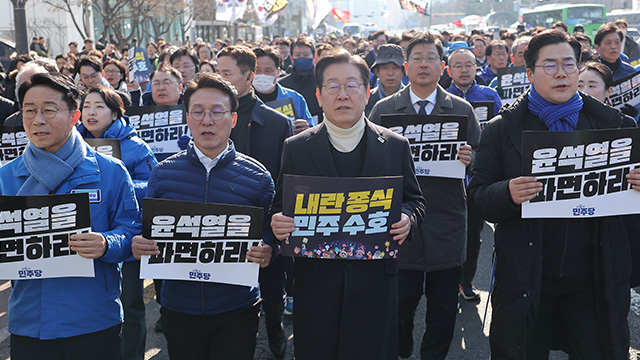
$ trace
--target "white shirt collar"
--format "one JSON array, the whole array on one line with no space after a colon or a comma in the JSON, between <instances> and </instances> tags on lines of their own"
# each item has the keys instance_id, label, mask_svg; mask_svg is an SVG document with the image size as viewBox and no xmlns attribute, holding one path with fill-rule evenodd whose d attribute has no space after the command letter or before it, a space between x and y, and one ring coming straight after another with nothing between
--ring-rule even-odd
<instances>
[{"instance_id":1,"label":"white shirt collar","mask_svg":"<svg viewBox=\"0 0 640 360\"><path fill-rule=\"evenodd\" d=\"M435 105L437 96L437 86L436 88L433 92L424 99L419 97L419 96L414 93L411 87L410 88L410 99L412 104L416 104L418 101L427 100L432 104Z\"/></svg>"},{"instance_id":2,"label":"white shirt collar","mask_svg":"<svg viewBox=\"0 0 640 360\"><path fill-rule=\"evenodd\" d=\"M194 149L198 158L203 165L207 171L208 174L212 168L216 166L219 161L226 153L232 149L233 145L230 141L229 144L219 155L212 159L203 153L194 142Z\"/></svg>"}]
</instances>

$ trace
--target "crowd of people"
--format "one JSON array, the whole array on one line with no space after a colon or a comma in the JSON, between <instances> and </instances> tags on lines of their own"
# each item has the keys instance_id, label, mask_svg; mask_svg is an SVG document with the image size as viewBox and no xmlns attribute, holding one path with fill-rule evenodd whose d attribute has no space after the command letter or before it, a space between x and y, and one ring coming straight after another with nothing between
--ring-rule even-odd
<instances>
[{"instance_id":1,"label":"crowd of people","mask_svg":"<svg viewBox=\"0 0 640 360\"><path fill-rule=\"evenodd\" d=\"M80 189L100 190L102 198L90 204L92 232L73 235L68 245L81 256L95 261L95 277L15 280L8 308L12 359L144 359L146 328L143 281L139 278L141 256L160 254L156 241L141 236L142 198L151 198L254 206L263 208L262 244L249 248L246 259L259 264L259 283L252 287L200 281L155 280L156 299L162 308L155 330L164 333L170 359L253 359L260 316L264 316L270 352L281 360L288 350L282 316L293 313L295 359L406 359L414 353L414 323L419 300L426 296L425 331L418 351L422 359L446 359L453 338L459 298L476 302L481 294L473 287L484 221L495 223L495 282L493 286L490 342L492 359L548 359L550 349L562 349L575 359L627 359L630 340L627 319L631 286L640 284L637 264L632 273L632 250L638 248L639 219L634 215L575 219L523 219L520 206L544 189L535 177L522 175L522 135L525 130L564 131L636 127L637 110L630 105L621 112L606 105L613 82L636 72L627 60L640 57L640 48L627 34L625 20L601 26L594 39L559 22L551 29L501 30L497 36L477 30L460 34L412 31L396 36L381 30L369 36L277 37L254 41L197 40L177 46L160 39L146 43L146 53L154 71L143 83L130 77L126 46L120 47L116 40L69 42L69 52L51 56L43 38L33 38L32 53L16 56L7 72L0 102L0 125L23 126L30 141L20 157L0 167L0 195L64 194ZM297 228L292 217L283 213L283 174L329 177L403 176L401 219L388 227L391 238L401 245L399 258L370 261L283 257L278 248ZM455 157L466 167L466 179L416 176L409 140L381 126L381 117L391 114L430 115L458 115L466 118L466 141ZM138 135L126 112L132 108L153 105L184 105L190 135L178 140L183 152L156 155ZM531 87L512 104L503 105L497 75L500 68L524 66ZM83 139L119 139L122 161L95 152ZM471 102L492 101L495 118L482 130ZM295 116L288 116L268 106L270 102L289 98L295 106ZM640 190L640 168L625 175L634 192Z\"/></svg>"}]
</instances>

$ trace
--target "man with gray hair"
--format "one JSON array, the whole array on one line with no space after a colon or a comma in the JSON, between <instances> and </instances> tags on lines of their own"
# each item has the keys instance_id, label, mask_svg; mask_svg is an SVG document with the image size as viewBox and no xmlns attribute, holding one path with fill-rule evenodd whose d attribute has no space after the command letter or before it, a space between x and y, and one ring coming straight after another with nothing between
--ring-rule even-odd
<instances>
[{"instance_id":1,"label":"man with gray hair","mask_svg":"<svg viewBox=\"0 0 640 360\"><path fill-rule=\"evenodd\" d=\"M20 87L20 85L26 82L35 74L48 72L45 67L41 64L32 61L23 65L18 73L16 77L16 88L15 93L16 103L18 106L18 111L7 117L4 123L5 126L22 126L22 114L20 110L19 112L21 102L18 94L18 90Z\"/></svg>"}]
</instances>

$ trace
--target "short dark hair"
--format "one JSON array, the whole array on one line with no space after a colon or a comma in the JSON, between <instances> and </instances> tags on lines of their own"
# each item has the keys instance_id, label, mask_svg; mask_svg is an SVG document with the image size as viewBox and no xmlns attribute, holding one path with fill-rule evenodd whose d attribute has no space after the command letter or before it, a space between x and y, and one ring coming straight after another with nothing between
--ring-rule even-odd
<instances>
[{"instance_id":1,"label":"short dark hair","mask_svg":"<svg viewBox=\"0 0 640 360\"><path fill-rule=\"evenodd\" d=\"M535 72L535 64L538 60L539 52L543 46L565 43L570 45L574 52L576 62L580 62L581 49L581 45L575 38L564 32L557 30L545 30L533 36L526 49L524 55L524 57L526 68L531 69L532 72Z\"/></svg>"},{"instance_id":2,"label":"short dark hair","mask_svg":"<svg viewBox=\"0 0 640 360\"><path fill-rule=\"evenodd\" d=\"M197 90L204 89L216 89L221 91L228 96L231 108L231 112L236 112L238 108L238 93L234 86L217 73L198 73L196 77L188 82L186 90L184 94L184 104L188 112L191 95L192 96Z\"/></svg>"},{"instance_id":3,"label":"short dark hair","mask_svg":"<svg viewBox=\"0 0 640 360\"><path fill-rule=\"evenodd\" d=\"M57 55L56 56L54 60L63 59L66 61L68 61L69 56L65 53L61 53Z\"/></svg>"},{"instance_id":4,"label":"short dark hair","mask_svg":"<svg viewBox=\"0 0 640 360\"><path fill-rule=\"evenodd\" d=\"M491 56L494 48L503 47L508 55L510 52L508 48L508 44L503 40L494 40L486 47L486 51L485 55L487 56Z\"/></svg>"},{"instance_id":5,"label":"short dark hair","mask_svg":"<svg viewBox=\"0 0 640 360\"><path fill-rule=\"evenodd\" d=\"M622 31L616 26L612 23L608 23L601 26L600 27L594 38L594 44L600 46L601 43L604 37L609 34L614 33L618 34L619 37L621 41L624 39L624 35Z\"/></svg>"},{"instance_id":6,"label":"short dark hair","mask_svg":"<svg viewBox=\"0 0 640 360\"><path fill-rule=\"evenodd\" d=\"M400 42L401 41L409 41L409 43L414 36L415 36L415 33L411 32L406 32L402 33L402 34Z\"/></svg>"},{"instance_id":7,"label":"short dark hair","mask_svg":"<svg viewBox=\"0 0 640 360\"><path fill-rule=\"evenodd\" d=\"M578 32L579 33L574 33L573 35L579 42L583 41L587 41L591 47L592 43L592 41L590 37L584 33Z\"/></svg>"},{"instance_id":8,"label":"short dark hair","mask_svg":"<svg viewBox=\"0 0 640 360\"><path fill-rule=\"evenodd\" d=\"M199 62L199 60L196 55L192 52L186 47L182 47L177 50L171 54L170 58L170 62L173 66L174 61L180 57L186 56L190 58L192 61L195 67L195 71L198 72L199 70L198 66Z\"/></svg>"},{"instance_id":9,"label":"short dark hair","mask_svg":"<svg viewBox=\"0 0 640 360\"><path fill-rule=\"evenodd\" d=\"M373 40L377 38L382 35L384 35L387 39L388 41L388 36L385 30L382 29L375 32L371 35L371 40Z\"/></svg>"},{"instance_id":10,"label":"short dark hair","mask_svg":"<svg viewBox=\"0 0 640 360\"><path fill-rule=\"evenodd\" d=\"M158 47L156 43L152 41L151 41L147 43L147 47L152 46L156 49L157 52L158 48Z\"/></svg>"},{"instance_id":11,"label":"short dark hair","mask_svg":"<svg viewBox=\"0 0 640 360\"><path fill-rule=\"evenodd\" d=\"M556 21L551 27L551 29L554 29L556 27L561 27L566 32L568 32L568 28L567 24L562 21Z\"/></svg>"},{"instance_id":12,"label":"short dark hair","mask_svg":"<svg viewBox=\"0 0 640 360\"><path fill-rule=\"evenodd\" d=\"M256 67L256 54L249 48L243 45L231 45L233 46L228 46L221 50L217 55L218 59L224 56L228 56L232 58L240 69L243 74L249 71L255 73Z\"/></svg>"},{"instance_id":13,"label":"short dark hair","mask_svg":"<svg viewBox=\"0 0 640 360\"><path fill-rule=\"evenodd\" d=\"M78 45L79 44L75 41L73 41L69 43L68 46L71 45L73 45L77 47Z\"/></svg>"},{"instance_id":14,"label":"short dark hair","mask_svg":"<svg viewBox=\"0 0 640 360\"><path fill-rule=\"evenodd\" d=\"M204 65L208 65L212 68L214 73L217 72L216 66L214 62L211 60L202 60L199 67L201 72L202 70L202 66Z\"/></svg>"},{"instance_id":15,"label":"short dark hair","mask_svg":"<svg viewBox=\"0 0 640 360\"><path fill-rule=\"evenodd\" d=\"M439 56L440 60L443 60L444 53L444 49L442 44L438 37L434 34L428 31L418 33L412 38L407 47L406 52L406 59L408 59L412 52L414 47L421 44L432 44L436 46Z\"/></svg>"},{"instance_id":16,"label":"short dark hair","mask_svg":"<svg viewBox=\"0 0 640 360\"><path fill-rule=\"evenodd\" d=\"M93 44L93 40L89 38L88 38L84 40L84 44L90 43Z\"/></svg>"},{"instance_id":17,"label":"short dark hair","mask_svg":"<svg viewBox=\"0 0 640 360\"><path fill-rule=\"evenodd\" d=\"M283 38L277 42L277 45L286 45L288 48L291 44L291 41L287 38Z\"/></svg>"},{"instance_id":18,"label":"short dark hair","mask_svg":"<svg viewBox=\"0 0 640 360\"><path fill-rule=\"evenodd\" d=\"M256 58L263 57L269 57L274 63L277 69L281 67L280 63L280 59L272 48L268 46L263 46L265 47L258 47L253 49L254 54L255 52Z\"/></svg>"},{"instance_id":19,"label":"short dark hair","mask_svg":"<svg viewBox=\"0 0 640 360\"><path fill-rule=\"evenodd\" d=\"M22 107L26 92L33 87L38 86L44 86L61 93L64 101L68 105L70 110L77 110L80 97L80 93L72 78L63 74L56 72L48 73L38 73L33 75L27 80L20 85L18 92L18 96Z\"/></svg>"},{"instance_id":20,"label":"short dark hair","mask_svg":"<svg viewBox=\"0 0 640 360\"><path fill-rule=\"evenodd\" d=\"M180 84L182 84L182 76L180 72L180 71L173 67L165 64L164 63L160 63L157 70L154 71L150 76L150 81L153 81L153 79L157 73L161 72L166 73L172 76L177 79Z\"/></svg>"},{"instance_id":21,"label":"short dark hair","mask_svg":"<svg viewBox=\"0 0 640 360\"><path fill-rule=\"evenodd\" d=\"M472 35L470 39L470 43L472 46L475 41L479 41L483 42L484 45L486 45L486 41L484 37L481 35Z\"/></svg>"},{"instance_id":22,"label":"short dark hair","mask_svg":"<svg viewBox=\"0 0 640 360\"><path fill-rule=\"evenodd\" d=\"M291 53L293 53L296 46L305 46L311 48L312 54L315 55L316 53L316 48L315 41L311 38L309 36L303 35L299 35L291 45Z\"/></svg>"},{"instance_id":23,"label":"short dark hair","mask_svg":"<svg viewBox=\"0 0 640 360\"><path fill-rule=\"evenodd\" d=\"M605 89L609 89L613 84L613 72L609 68L609 67L599 62L594 61L590 61L581 66L580 73L591 70L597 73L602 79L605 85Z\"/></svg>"},{"instance_id":24,"label":"short dark hair","mask_svg":"<svg viewBox=\"0 0 640 360\"><path fill-rule=\"evenodd\" d=\"M626 20L623 18L619 18L621 19L616 19L613 24L619 27L619 25L624 25L625 28L628 28L628 24Z\"/></svg>"},{"instance_id":25,"label":"short dark hair","mask_svg":"<svg viewBox=\"0 0 640 360\"><path fill-rule=\"evenodd\" d=\"M126 71L125 67L121 61L116 59L109 59L103 63L103 68L106 68L107 65L111 65L112 64L119 68L121 74L124 76L126 75Z\"/></svg>"},{"instance_id":26,"label":"short dark hair","mask_svg":"<svg viewBox=\"0 0 640 360\"><path fill-rule=\"evenodd\" d=\"M359 71L361 79L366 90L369 86L369 74L370 74L368 66L361 56L354 55L343 49L340 50L333 51L321 58L317 63L315 72L317 86L321 93L322 89L325 69L332 65L343 63L354 65Z\"/></svg>"},{"instance_id":27,"label":"short dark hair","mask_svg":"<svg viewBox=\"0 0 640 360\"><path fill-rule=\"evenodd\" d=\"M97 57L91 55L87 55L89 56L82 57L76 65L77 73L82 68L80 67L87 66L92 68L97 72L101 72L103 69L101 60Z\"/></svg>"},{"instance_id":28,"label":"short dark hair","mask_svg":"<svg viewBox=\"0 0 640 360\"><path fill-rule=\"evenodd\" d=\"M98 85L87 90L82 97L80 108L82 109L87 96L92 93L96 93L100 95L104 101L106 106L119 118L123 116L125 112L125 107L120 95L113 90L102 85Z\"/></svg>"},{"instance_id":29,"label":"short dark hair","mask_svg":"<svg viewBox=\"0 0 640 360\"><path fill-rule=\"evenodd\" d=\"M198 56L201 48L206 48L208 51L212 59L214 57L213 54L212 49L206 44L201 44L197 46L197 50L196 51Z\"/></svg>"}]
</instances>

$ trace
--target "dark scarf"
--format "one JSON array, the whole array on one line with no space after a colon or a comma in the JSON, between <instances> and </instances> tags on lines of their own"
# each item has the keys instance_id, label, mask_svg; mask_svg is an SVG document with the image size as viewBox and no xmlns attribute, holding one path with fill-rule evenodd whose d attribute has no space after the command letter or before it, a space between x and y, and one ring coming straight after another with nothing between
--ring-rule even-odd
<instances>
[{"instance_id":1,"label":"dark scarf","mask_svg":"<svg viewBox=\"0 0 640 360\"><path fill-rule=\"evenodd\" d=\"M239 98L239 106L237 112L237 124L233 129L230 137L235 144L237 150L243 153L247 153L249 140L250 142L249 136L250 118L257 99L253 89L251 89L249 93Z\"/></svg>"},{"instance_id":2,"label":"dark scarf","mask_svg":"<svg viewBox=\"0 0 640 360\"><path fill-rule=\"evenodd\" d=\"M76 168L86 157L86 144L78 132L74 127L68 140L55 154L37 147L30 142L28 143L22 156L24 164L31 175L20 188L17 195L44 195L54 193L59 186L74 172Z\"/></svg>"},{"instance_id":3,"label":"dark scarf","mask_svg":"<svg viewBox=\"0 0 640 360\"><path fill-rule=\"evenodd\" d=\"M563 104L555 105L542 98L535 90L534 86L531 85L528 97L529 102L528 107L529 111L540 118L545 124L550 131L573 131L578 123L579 113L583 106L583 101L580 95L576 92L573 97Z\"/></svg>"}]
</instances>

